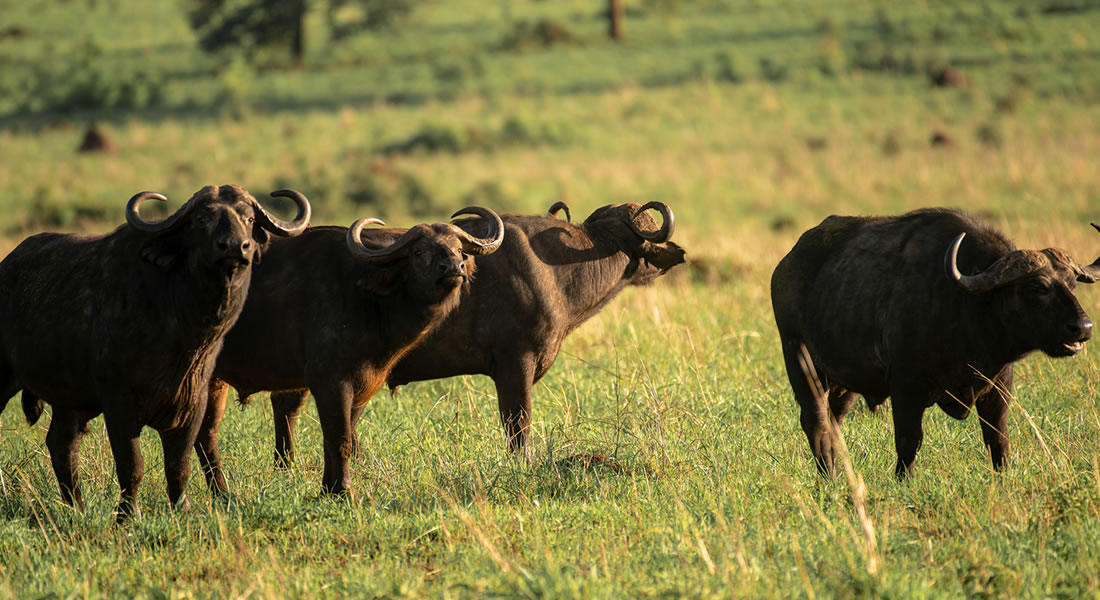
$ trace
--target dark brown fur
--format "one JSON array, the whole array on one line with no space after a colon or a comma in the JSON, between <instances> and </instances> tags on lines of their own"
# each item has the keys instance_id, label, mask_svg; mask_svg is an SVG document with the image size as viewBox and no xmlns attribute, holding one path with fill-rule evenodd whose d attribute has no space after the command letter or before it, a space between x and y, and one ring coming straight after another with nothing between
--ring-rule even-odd
<instances>
[{"instance_id":1,"label":"dark brown fur","mask_svg":"<svg viewBox=\"0 0 1100 600\"><path fill-rule=\"evenodd\" d=\"M772 301L791 387L801 407L801 424L821 470L833 473L836 448L831 427L841 422L859 393L875 405L891 397L898 459L895 470L899 478L909 473L923 437L922 418L925 409L935 404L954 418L963 419L976 406L985 442L995 468L1002 469L1007 459L1006 415L1011 394L1013 363L1036 349L1053 356L1070 356L1090 334L1092 325L1073 294L1076 280L1087 281L1081 268L1061 250L1019 251L1000 233L955 210L927 209L895 217L830 217L805 233L776 268L771 281ZM945 272L945 255L955 237L966 232L958 257L958 269L966 276L986 271L1002 275L1005 283L982 293L969 292ZM813 371L807 372L799 360L803 346L811 356ZM827 397L820 397L812 389L814 378L821 382Z\"/></svg>"},{"instance_id":2,"label":"dark brown fur","mask_svg":"<svg viewBox=\"0 0 1100 600\"><path fill-rule=\"evenodd\" d=\"M255 269L250 296L238 323L227 337L210 392L210 408L196 447L211 487L218 494L227 490L221 468L217 438L229 384L244 398L257 391L313 389L324 438L325 465L322 489L327 493L351 493L348 460L355 442L351 412L362 408L384 383L391 367L458 305L462 287L467 285L475 266L448 224L418 225L426 234L388 264L368 264L349 253L345 245L345 227L315 227L294 240L274 240L262 265ZM362 235L366 245L385 246L405 230L368 230ZM445 277L461 277L461 281L443 281Z\"/></svg>"},{"instance_id":3,"label":"dark brown fur","mask_svg":"<svg viewBox=\"0 0 1100 600\"><path fill-rule=\"evenodd\" d=\"M248 291L252 264L269 238L267 232L252 223L254 198L238 186L207 187L196 193L196 204L180 227L166 233L143 233L126 224L105 237L46 233L27 238L0 263L0 391L6 400L22 389L28 419L38 419L41 398L53 406L53 415L46 441L65 502L83 506L77 475L78 449L89 420L102 413L110 439L121 490L120 519L140 511L136 492L144 472L138 437L144 425L159 430L163 446L169 498L174 505L186 506L183 491L189 475L189 455L205 409L204 393L225 333L237 319Z\"/></svg>"},{"instance_id":4,"label":"dark brown fur","mask_svg":"<svg viewBox=\"0 0 1100 600\"><path fill-rule=\"evenodd\" d=\"M387 381L391 388L411 382L469 374L489 375L496 384L499 412L510 447L526 453L531 413L530 389L549 371L566 336L598 311L628 285L647 285L684 260L684 251L673 242L655 243L641 239L629 226L633 218L640 229L655 232L659 227L646 212L634 217L640 207L636 204L619 204L599 208L579 227L550 216L503 216L506 228L504 244L495 254L477 258L478 274L460 305L426 341L408 353L390 372ZM308 392L272 394L275 417L277 459L284 464L292 459L294 425ZM469 219L459 224L475 235L484 235L483 225ZM352 414L357 419L361 409Z\"/></svg>"}]
</instances>

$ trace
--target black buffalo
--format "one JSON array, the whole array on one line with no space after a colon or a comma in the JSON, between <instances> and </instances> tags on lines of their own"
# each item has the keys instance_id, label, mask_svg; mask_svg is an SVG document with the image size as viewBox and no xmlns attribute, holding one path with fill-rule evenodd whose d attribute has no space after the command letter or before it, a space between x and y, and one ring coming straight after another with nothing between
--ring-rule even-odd
<instances>
[{"instance_id":1,"label":"black buffalo","mask_svg":"<svg viewBox=\"0 0 1100 600\"><path fill-rule=\"evenodd\" d=\"M804 233L789 254L780 261L771 279L772 302L790 383L801 408L801 424L821 471L833 473L836 449L831 420L839 424L860 393L873 404L892 397L898 477L908 475L923 437L922 416L932 404L961 420L976 406L984 440L997 470L1005 466L1009 445L1005 422L1012 388L1013 363L1036 349L1054 357L1073 356L1091 336L1092 323L1073 294L1076 282L1093 283L1100 275L1100 261L1083 268L1061 249L1017 250L1005 236L956 210L928 209L893 217L831 217Z\"/></svg>"},{"instance_id":2,"label":"black buffalo","mask_svg":"<svg viewBox=\"0 0 1100 600\"><path fill-rule=\"evenodd\" d=\"M674 230L674 214L665 203L651 202L643 206L636 204L607 205L594 211L579 227L553 217L561 209L570 214L564 203L555 203L546 215L528 216L504 215L506 238L499 252L477 259L478 274L459 306L433 334L399 361L386 380L392 388L411 382L469 374L489 375L496 384L499 412L510 448L526 453L531 412L530 390L550 369L566 336L598 311L628 285L646 285L684 261L684 250L669 240ZM272 394L275 421L277 462L283 465L292 459L294 425L308 392ZM475 234L483 234L485 225L468 219L458 225ZM660 226L648 215L648 209L657 209L664 219ZM352 417L357 420L361 408Z\"/></svg>"},{"instance_id":3,"label":"black buffalo","mask_svg":"<svg viewBox=\"0 0 1100 600\"><path fill-rule=\"evenodd\" d=\"M483 235L475 236L449 223L421 224L407 230L362 230L367 223L382 223L376 219L358 221L349 229L338 227L314 227L296 239L274 242L254 272L251 292L239 321L226 338L210 390L210 405L196 448L211 487L217 494L227 490L221 468L217 435L224 410L228 383L244 398L257 391L313 389L324 440L324 493L351 493L348 460L355 442L351 412L362 408L384 383L391 367L458 306L463 286L474 274L475 263L469 255L489 255L500 246L505 227L493 211L474 206L455 213L480 215Z\"/></svg>"},{"instance_id":4,"label":"black buffalo","mask_svg":"<svg viewBox=\"0 0 1100 600\"><path fill-rule=\"evenodd\" d=\"M183 490L189 476L189 457L205 408L205 392L225 334L236 320L247 296L253 265L270 239L268 233L292 237L306 228L311 213L305 196L285 189L272 194L292 198L298 206L298 217L288 224L268 214L244 188L229 185L203 187L169 218L154 223L141 218L138 207L148 198L166 199L150 191L135 195L126 205L127 224L104 236L45 233L27 238L0 263L0 397L8 399L22 389L25 411L32 422L41 412L40 397L55 408L46 441L63 498L68 503L83 506L77 475L78 449L89 421L102 412L115 461L121 492L119 519L141 512L136 493L144 471L138 436L145 425L159 430L164 452L168 495L174 506L187 507Z\"/></svg>"}]
</instances>

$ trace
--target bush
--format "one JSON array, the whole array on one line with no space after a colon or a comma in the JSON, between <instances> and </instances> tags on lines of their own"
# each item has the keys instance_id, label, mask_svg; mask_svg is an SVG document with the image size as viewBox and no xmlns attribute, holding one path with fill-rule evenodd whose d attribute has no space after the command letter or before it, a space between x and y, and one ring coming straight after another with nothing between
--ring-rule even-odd
<instances>
[{"instance_id":1,"label":"bush","mask_svg":"<svg viewBox=\"0 0 1100 600\"><path fill-rule=\"evenodd\" d=\"M416 218L430 217L440 212L440 207L428 188L419 177L411 173L395 171L384 165L376 164L365 170L351 170L346 186L346 198L360 210L367 209L374 214L386 215L401 212Z\"/></svg>"},{"instance_id":2,"label":"bush","mask_svg":"<svg viewBox=\"0 0 1100 600\"><path fill-rule=\"evenodd\" d=\"M454 127L430 124L425 126L406 140L386 145L381 148L380 153L385 154L450 153L456 154L469 149L469 137L462 131Z\"/></svg>"},{"instance_id":3,"label":"bush","mask_svg":"<svg viewBox=\"0 0 1100 600\"><path fill-rule=\"evenodd\" d=\"M40 185L33 193L34 201L23 220L15 229L21 231L33 231L87 229L92 225L106 222L115 214L116 208L108 208L89 204L87 200L78 198L74 199L55 188Z\"/></svg>"},{"instance_id":4,"label":"bush","mask_svg":"<svg viewBox=\"0 0 1100 600\"><path fill-rule=\"evenodd\" d=\"M477 184L461 198L460 204L465 206L476 205L490 207L499 212L518 210L518 204L515 198L505 192L499 181L484 181Z\"/></svg>"},{"instance_id":5,"label":"bush","mask_svg":"<svg viewBox=\"0 0 1100 600\"><path fill-rule=\"evenodd\" d=\"M559 22L548 19L542 19L533 23L523 22L516 23L510 33L498 43L497 49L507 51L520 51L539 48L544 48L562 44L572 44L578 41L569 30Z\"/></svg>"},{"instance_id":6,"label":"bush","mask_svg":"<svg viewBox=\"0 0 1100 600\"><path fill-rule=\"evenodd\" d=\"M761 57L759 61L760 76L767 81L774 83L778 83L783 81L787 78L788 70L786 66L776 62L769 57Z\"/></svg>"},{"instance_id":7,"label":"bush","mask_svg":"<svg viewBox=\"0 0 1100 600\"><path fill-rule=\"evenodd\" d=\"M455 154L471 151L490 151L496 148L520 146L563 146L575 142L578 137L573 128L565 123L547 121L533 122L512 115L504 121L498 130L487 130L469 126L462 128L451 126L428 124L405 140L383 145L378 152L384 155L405 155L446 153Z\"/></svg>"},{"instance_id":8,"label":"bush","mask_svg":"<svg viewBox=\"0 0 1100 600\"><path fill-rule=\"evenodd\" d=\"M119 108L126 109L158 107L166 100L163 90L165 83L164 74L150 69L123 71L94 60L98 53L93 46L89 46L75 61L58 65L50 65L37 72L18 103L18 110L29 112L60 112Z\"/></svg>"},{"instance_id":9,"label":"bush","mask_svg":"<svg viewBox=\"0 0 1100 600\"><path fill-rule=\"evenodd\" d=\"M979 142L988 147L995 148L1001 148L1004 143L1004 136L1000 127L993 123L982 123L976 128L975 135Z\"/></svg>"}]
</instances>

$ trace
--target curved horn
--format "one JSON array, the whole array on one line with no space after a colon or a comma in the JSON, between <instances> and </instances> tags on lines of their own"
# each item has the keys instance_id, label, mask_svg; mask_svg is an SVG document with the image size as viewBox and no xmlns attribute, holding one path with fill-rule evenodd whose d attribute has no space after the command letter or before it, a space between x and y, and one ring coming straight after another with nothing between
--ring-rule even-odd
<instances>
[{"instance_id":1,"label":"curved horn","mask_svg":"<svg viewBox=\"0 0 1100 600\"><path fill-rule=\"evenodd\" d=\"M1090 265L1081 267L1083 274L1078 276L1077 281L1084 283L1094 283L1100 279L1100 256ZM1100 233L1100 226L1095 223L1090 224Z\"/></svg>"},{"instance_id":2,"label":"curved horn","mask_svg":"<svg viewBox=\"0 0 1100 600\"><path fill-rule=\"evenodd\" d=\"M1050 267L1051 260L1047 255L1048 251L1016 250L1000 257L997 261L981 272L970 276L962 275L957 266L957 254L966 232L960 234L954 239L945 256L944 263L946 274L953 280L970 293L983 293L1002 285L1010 283L1038 270Z\"/></svg>"},{"instance_id":3,"label":"curved horn","mask_svg":"<svg viewBox=\"0 0 1100 600\"><path fill-rule=\"evenodd\" d=\"M569 207L565 203L561 201L557 201L550 206L548 210L548 215L556 217L559 211L565 211L565 219L567 222L571 222L571 215Z\"/></svg>"},{"instance_id":4,"label":"curved horn","mask_svg":"<svg viewBox=\"0 0 1100 600\"><path fill-rule=\"evenodd\" d=\"M374 263L382 262L393 257L398 251L421 237L424 233L423 226L418 226L410 229L387 247L379 249L368 248L362 243L361 234L366 225L372 224L379 225L385 225L381 219L373 218L361 218L354 222L352 226L347 230L346 239L346 244L350 252L358 258Z\"/></svg>"},{"instance_id":5,"label":"curved horn","mask_svg":"<svg viewBox=\"0 0 1100 600\"><path fill-rule=\"evenodd\" d=\"M957 255L962 241L965 237L967 233L963 232L958 235L953 241L945 255L945 260L944 264L947 275L967 291L971 293L981 293L989 290L994 287L994 282L984 272L971 276L964 276L959 270L957 264Z\"/></svg>"},{"instance_id":6,"label":"curved horn","mask_svg":"<svg viewBox=\"0 0 1100 600\"><path fill-rule=\"evenodd\" d=\"M659 211L664 219L660 230L656 233L648 232L641 230L631 220L631 227L639 237L654 243L666 243L671 237L675 228L675 219L672 210L665 203L656 201L651 201L642 206L635 214L635 217L650 209L655 209Z\"/></svg>"},{"instance_id":7,"label":"curved horn","mask_svg":"<svg viewBox=\"0 0 1100 600\"><path fill-rule=\"evenodd\" d=\"M284 197L292 199L297 206L297 214L293 221L289 222L284 221L268 213L257 200L254 205L261 226L272 233L284 237L292 237L298 235L308 227L311 216L311 206L306 196L294 190L284 189L271 192L271 197Z\"/></svg>"},{"instance_id":8,"label":"curved horn","mask_svg":"<svg viewBox=\"0 0 1100 600\"><path fill-rule=\"evenodd\" d=\"M139 231L147 233L158 233L170 231L180 224L182 220L192 209L199 194L194 195L179 209L173 214L161 221L147 221L141 217L139 212L140 206L144 201L151 198L163 201L168 200L165 196L155 192L145 191L134 195L127 203L125 213L128 224Z\"/></svg>"},{"instance_id":9,"label":"curved horn","mask_svg":"<svg viewBox=\"0 0 1100 600\"><path fill-rule=\"evenodd\" d=\"M500 217L490 209L478 206L471 206L455 211L451 216L452 220L460 215L467 214L480 216L490 221L491 225L487 238L476 238L464 230L454 225L455 233L461 241L465 252L475 255L486 255L495 252L502 243L504 236L504 224Z\"/></svg>"}]
</instances>

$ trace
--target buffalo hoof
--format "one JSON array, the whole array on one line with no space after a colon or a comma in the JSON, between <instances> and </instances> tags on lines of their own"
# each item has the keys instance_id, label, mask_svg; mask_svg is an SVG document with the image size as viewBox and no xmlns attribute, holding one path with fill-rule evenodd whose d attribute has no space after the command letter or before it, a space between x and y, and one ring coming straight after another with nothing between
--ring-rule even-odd
<instances>
[{"instance_id":1,"label":"buffalo hoof","mask_svg":"<svg viewBox=\"0 0 1100 600\"><path fill-rule=\"evenodd\" d=\"M323 486L320 498L323 499L330 499L342 501L353 502L356 500L356 493L349 487L341 487L337 489L327 486Z\"/></svg>"},{"instance_id":2,"label":"buffalo hoof","mask_svg":"<svg viewBox=\"0 0 1100 600\"><path fill-rule=\"evenodd\" d=\"M900 462L896 465L894 474L897 481L900 482L905 482L911 479L913 472L912 466L906 467Z\"/></svg>"},{"instance_id":3,"label":"buffalo hoof","mask_svg":"<svg viewBox=\"0 0 1100 600\"><path fill-rule=\"evenodd\" d=\"M181 496L181 498L174 504L173 508L176 512L183 513L187 513L191 511L191 504L186 496Z\"/></svg>"},{"instance_id":4,"label":"buffalo hoof","mask_svg":"<svg viewBox=\"0 0 1100 600\"><path fill-rule=\"evenodd\" d=\"M215 505L222 508L228 508L234 504L234 498L227 490L213 490L211 495Z\"/></svg>"},{"instance_id":5,"label":"buffalo hoof","mask_svg":"<svg viewBox=\"0 0 1100 600\"><path fill-rule=\"evenodd\" d=\"M276 452L274 463L275 468L279 470L290 470L293 466L293 453L282 453Z\"/></svg>"},{"instance_id":6,"label":"buffalo hoof","mask_svg":"<svg viewBox=\"0 0 1100 600\"><path fill-rule=\"evenodd\" d=\"M136 519L140 519L141 515L141 509L139 505L126 502L121 502L116 509L116 524L122 525Z\"/></svg>"}]
</instances>

